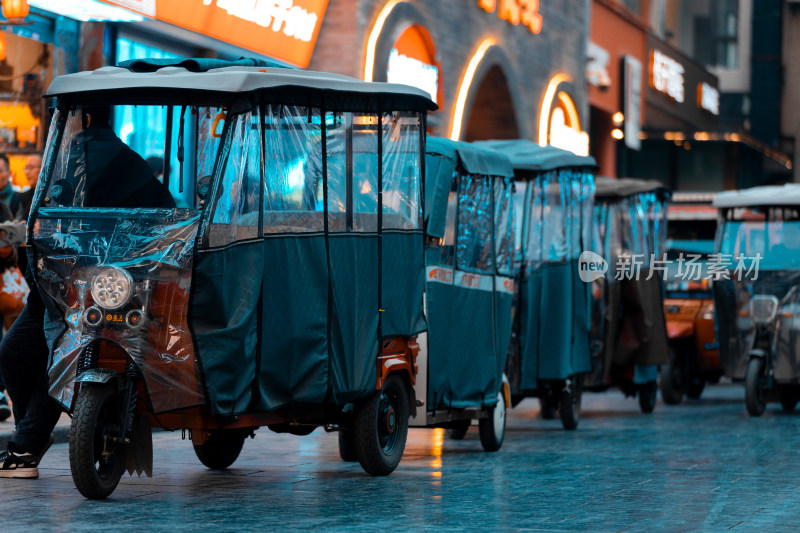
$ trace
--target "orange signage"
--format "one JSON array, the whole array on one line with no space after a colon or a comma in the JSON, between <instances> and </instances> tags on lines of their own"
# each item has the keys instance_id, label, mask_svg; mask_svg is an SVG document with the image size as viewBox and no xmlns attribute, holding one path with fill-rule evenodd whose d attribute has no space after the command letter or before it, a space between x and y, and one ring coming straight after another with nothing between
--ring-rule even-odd
<instances>
[{"instance_id":1,"label":"orange signage","mask_svg":"<svg viewBox=\"0 0 800 533\"><path fill-rule=\"evenodd\" d=\"M167 22L252 51L304 68L309 64L329 0L108 0L101 0L106 3L125 8L151 18Z\"/></svg>"},{"instance_id":2,"label":"orange signage","mask_svg":"<svg viewBox=\"0 0 800 533\"><path fill-rule=\"evenodd\" d=\"M536 34L540 33L542 26L542 17L539 11L539 0L478 0L479 7L490 13L497 11L498 17L509 22L514 25L522 24L528 28L532 33Z\"/></svg>"}]
</instances>

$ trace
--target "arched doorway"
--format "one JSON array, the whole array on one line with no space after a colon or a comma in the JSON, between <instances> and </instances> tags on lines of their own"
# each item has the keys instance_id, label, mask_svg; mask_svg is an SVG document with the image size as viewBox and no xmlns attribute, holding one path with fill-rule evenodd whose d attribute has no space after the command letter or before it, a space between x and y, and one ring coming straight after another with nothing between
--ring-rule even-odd
<instances>
[{"instance_id":1,"label":"arched doorway","mask_svg":"<svg viewBox=\"0 0 800 533\"><path fill-rule=\"evenodd\" d=\"M508 81L501 67L496 64L488 69L479 86L473 99L465 133L463 139L467 141L494 139L518 139L520 135Z\"/></svg>"}]
</instances>

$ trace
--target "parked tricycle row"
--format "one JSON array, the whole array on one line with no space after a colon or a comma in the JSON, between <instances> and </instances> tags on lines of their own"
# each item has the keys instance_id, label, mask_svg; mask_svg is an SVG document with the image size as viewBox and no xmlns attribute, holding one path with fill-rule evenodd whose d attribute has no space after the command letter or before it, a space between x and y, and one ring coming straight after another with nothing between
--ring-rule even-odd
<instances>
[{"instance_id":1,"label":"parked tricycle row","mask_svg":"<svg viewBox=\"0 0 800 533\"><path fill-rule=\"evenodd\" d=\"M615 277L626 257L660 255L665 243L667 191L655 181L594 179L595 160L526 141L499 141L471 144L426 137L426 112L436 108L425 92L404 86L363 82L337 75L266 68L249 59L227 64L214 60L141 61L56 78L47 94L58 99L28 226L28 242L37 281L47 308L45 330L51 351L50 394L71 414L70 465L77 489L88 498L104 498L113 492L124 472L152 472L152 426L187 431L200 461L210 468L228 468L258 427L304 436L319 427L338 432L341 459L358 462L371 475L391 474L402 458L408 427L447 427L452 438L461 438L475 419L485 451L499 450L504 438L506 409L528 396L539 397L545 418L559 414L565 429L577 427L582 392L617 386L627 395L638 395L644 413L654 408L658 365L669 362L662 292L659 278ZM134 110L155 118L143 134L166 161L162 183L143 170L141 157L116 138L110 120L124 133Z\"/></svg>"}]
</instances>

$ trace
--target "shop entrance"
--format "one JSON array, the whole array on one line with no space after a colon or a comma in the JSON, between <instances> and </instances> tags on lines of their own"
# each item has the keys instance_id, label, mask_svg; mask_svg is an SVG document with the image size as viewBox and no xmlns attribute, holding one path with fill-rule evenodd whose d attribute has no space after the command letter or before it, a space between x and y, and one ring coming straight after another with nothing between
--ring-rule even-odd
<instances>
[{"instance_id":1,"label":"shop entrance","mask_svg":"<svg viewBox=\"0 0 800 533\"><path fill-rule=\"evenodd\" d=\"M520 135L507 79L499 65L494 65L487 72L480 84L474 97L464 138L467 141L494 139L518 139Z\"/></svg>"}]
</instances>

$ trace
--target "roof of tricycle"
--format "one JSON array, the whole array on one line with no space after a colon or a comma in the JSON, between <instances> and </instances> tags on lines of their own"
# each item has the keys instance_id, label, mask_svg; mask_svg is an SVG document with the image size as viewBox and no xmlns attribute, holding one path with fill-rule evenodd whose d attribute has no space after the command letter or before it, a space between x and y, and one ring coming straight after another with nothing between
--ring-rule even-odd
<instances>
[{"instance_id":1,"label":"roof of tricycle","mask_svg":"<svg viewBox=\"0 0 800 533\"><path fill-rule=\"evenodd\" d=\"M124 64L129 68L111 67L60 76L54 79L47 91L46 97L76 97L80 95L105 96L143 100L166 95L223 97L229 99L232 95L262 91L274 92L300 103L310 94L325 94L334 104L341 98L356 109L359 103L352 98L381 98L388 111L403 109L435 110L437 107L426 92L414 87L404 85L363 81L337 74L256 66L244 66L247 62L212 62L205 68L197 68L198 60L177 60L171 64L141 60ZM219 66L228 64L235 66Z\"/></svg>"},{"instance_id":2,"label":"roof of tricycle","mask_svg":"<svg viewBox=\"0 0 800 533\"><path fill-rule=\"evenodd\" d=\"M595 178L595 198L619 199L643 193L654 192L666 195L669 191L662 183L656 180L648 180L633 178L612 178L604 176L600 176Z\"/></svg>"},{"instance_id":3,"label":"roof of tricycle","mask_svg":"<svg viewBox=\"0 0 800 533\"><path fill-rule=\"evenodd\" d=\"M426 230L428 235L443 238L445 228L448 199L453 181L454 172L459 171L477 175L497 177L513 177L514 171L508 158L504 155L469 143L428 136L426 144L425 209Z\"/></svg>"},{"instance_id":4,"label":"roof of tricycle","mask_svg":"<svg viewBox=\"0 0 800 533\"><path fill-rule=\"evenodd\" d=\"M721 192L715 196L712 205L718 208L753 207L760 206L800 206L800 184L786 184L781 186L760 186L741 190Z\"/></svg>"},{"instance_id":5,"label":"roof of tricycle","mask_svg":"<svg viewBox=\"0 0 800 533\"><path fill-rule=\"evenodd\" d=\"M459 163L468 173L489 176L513 177L514 173L511 162L507 156L496 151L487 149L470 143L429 136L426 145L426 153L445 156ZM447 176L449 191L449 181L452 176Z\"/></svg>"},{"instance_id":6,"label":"roof of tricycle","mask_svg":"<svg viewBox=\"0 0 800 533\"><path fill-rule=\"evenodd\" d=\"M594 158L587 156L580 156L568 151L557 148L549 145L543 146L525 139L518 139L514 140L499 140L477 141L472 144L500 152L507 156L511 161L514 170L540 172L569 167L597 167Z\"/></svg>"}]
</instances>

